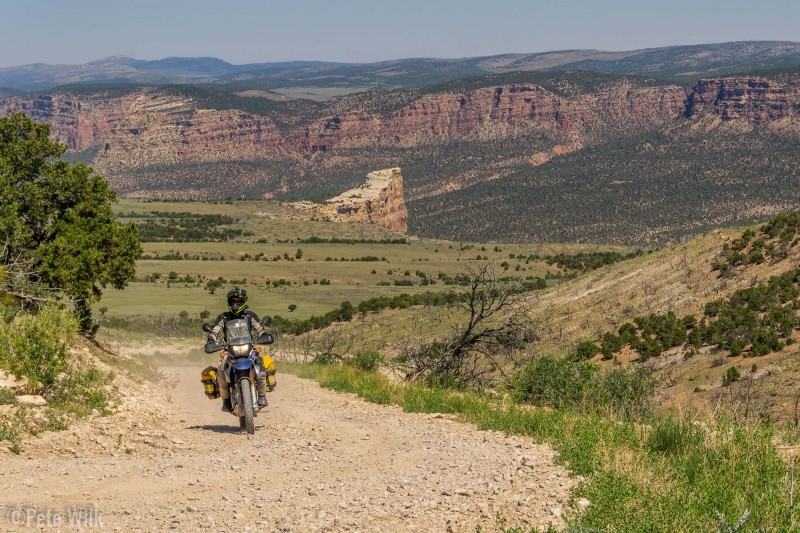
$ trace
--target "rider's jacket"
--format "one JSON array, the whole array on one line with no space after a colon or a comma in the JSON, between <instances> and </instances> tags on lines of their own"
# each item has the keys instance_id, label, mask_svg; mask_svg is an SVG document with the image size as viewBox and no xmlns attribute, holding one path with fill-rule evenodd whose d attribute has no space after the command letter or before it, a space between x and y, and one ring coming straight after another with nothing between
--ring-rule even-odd
<instances>
[{"instance_id":1,"label":"rider's jacket","mask_svg":"<svg viewBox=\"0 0 800 533\"><path fill-rule=\"evenodd\" d=\"M208 335L208 343L217 343L220 333L224 332L225 323L230 320L246 318L253 338L257 338L266 332L265 331L256 313L246 309L241 315L236 315L228 311L221 314L216 318Z\"/></svg>"}]
</instances>

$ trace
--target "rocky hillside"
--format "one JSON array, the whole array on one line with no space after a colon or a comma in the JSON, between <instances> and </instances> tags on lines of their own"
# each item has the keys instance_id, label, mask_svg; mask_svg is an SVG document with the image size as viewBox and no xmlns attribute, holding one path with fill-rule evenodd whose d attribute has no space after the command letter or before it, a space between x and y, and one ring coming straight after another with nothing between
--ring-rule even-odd
<instances>
[{"instance_id":1,"label":"rocky hillside","mask_svg":"<svg viewBox=\"0 0 800 533\"><path fill-rule=\"evenodd\" d=\"M229 95L216 89L153 88L63 92L10 97L0 100L0 113L27 112L37 120L51 122L55 133L108 178L114 188L126 197L323 199L354 187L374 168L403 167L411 233L457 239L574 240L648 244L666 242L717 224L750 221L798 203L797 142L800 107L800 81L794 78L744 77L703 79L690 90L649 79L580 73L560 74L515 73L444 85L423 91L373 92L334 99L322 105ZM482 212L503 218L504 224L480 222Z\"/></svg>"}]
</instances>

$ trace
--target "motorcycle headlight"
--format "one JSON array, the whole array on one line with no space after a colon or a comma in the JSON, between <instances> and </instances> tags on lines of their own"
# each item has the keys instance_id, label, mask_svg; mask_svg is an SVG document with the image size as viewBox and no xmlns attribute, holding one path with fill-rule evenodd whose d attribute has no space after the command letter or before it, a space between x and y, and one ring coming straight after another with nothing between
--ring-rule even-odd
<instances>
[{"instance_id":1,"label":"motorcycle headlight","mask_svg":"<svg viewBox=\"0 0 800 533\"><path fill-rule=\"evenodd\" d=\"M250 351L250 346L248 345L234 345L236 346L231 346L231 349L234 354L234 355L243 356L248 355Z\"/></svg>"}]
</instances>

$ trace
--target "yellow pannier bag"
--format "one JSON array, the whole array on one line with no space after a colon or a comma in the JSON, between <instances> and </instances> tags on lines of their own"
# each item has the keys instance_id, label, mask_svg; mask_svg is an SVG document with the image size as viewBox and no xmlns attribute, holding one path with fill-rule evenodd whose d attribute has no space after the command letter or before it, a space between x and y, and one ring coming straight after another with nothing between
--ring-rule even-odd
<instances>
[{"instance_id":1,"label":"yellow pannier bag","mask_svg":"<svg viewBox=\"0 0 800 533\"><path fill-rule=\"evenodd\" d=\"M270 356L266 354L261 354L263 365L266 370L267 374L267 387L270 392L274 390L276 385L276 367L274 362Z\"/></svg>"},{"instance_id":2,"label":"yellow pannier bag","mask_svg":"<svg viewBox=\"0 0 800 533\"><path fill-rule=\"evenodd\" d=\"M217 369L212 366L209 366L202 371L201 376L201 381L203 385L206 396L210 399L215 399L220 397L219 385L216 378Z\"/></svg>"}]
</instances>

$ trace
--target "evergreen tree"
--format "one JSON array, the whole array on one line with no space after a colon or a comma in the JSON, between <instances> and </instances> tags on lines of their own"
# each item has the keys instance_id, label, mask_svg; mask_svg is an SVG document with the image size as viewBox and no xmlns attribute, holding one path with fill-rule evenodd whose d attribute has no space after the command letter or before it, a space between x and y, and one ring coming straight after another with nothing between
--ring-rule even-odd
<instances>
[{"instance_id":1,"label":"evergreen tree","mask_svg":"<svg viewBox=\"0 0 800 533\"><path fill-rule=\"evenodd\" d=\"M91 334L92 326L90 305L101 297L103 288L109 285L118 289L123 288L135 273L135 262L142 252L134 224L120 225L110 207L117 197L102 177L83 164L74 165L59 159L67 149L66 145L50 138L51 130L48 124L35 124L26 114L16 113L0 119L0 242L0 265L7 274L2 286L6 299L24 305L42 301L41 296L64 297L72 301L83 331Z\"/></svg>"}]
</instances>

